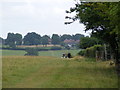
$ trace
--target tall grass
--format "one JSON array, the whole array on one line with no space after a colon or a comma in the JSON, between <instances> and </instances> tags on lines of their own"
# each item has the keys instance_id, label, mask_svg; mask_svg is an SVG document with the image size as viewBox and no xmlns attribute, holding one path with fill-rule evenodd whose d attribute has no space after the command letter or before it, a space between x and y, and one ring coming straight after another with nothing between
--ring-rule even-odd
<instances>
[{"instance_id":1,"label":"tall grass","mask_svg":"<svg viewBox=\"0 0 120 90\"><path fill-rule=\"evenodd\" d=\"M117 88L118 86L118 79L115 70L114 66L111 66L107 63L109 62L95 62L93 61L89 62L84 59L85 58L71 59L64 59L52 57L45 57L39 56L35 57L27 56L3 56L3 81L3 88Z\"/></svg>"}]
</instances>

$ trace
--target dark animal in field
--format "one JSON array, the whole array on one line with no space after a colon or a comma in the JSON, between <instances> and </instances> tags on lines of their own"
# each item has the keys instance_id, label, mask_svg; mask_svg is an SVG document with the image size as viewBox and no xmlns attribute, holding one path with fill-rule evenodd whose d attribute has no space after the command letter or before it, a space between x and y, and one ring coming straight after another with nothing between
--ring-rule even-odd
<instances>
[{"instance_id":1,"label":"dark animal in field","mask_svg":"<svg viewBox=\"0 0 120 90\"><path fill-rule=\"evenodd\" d=\"M68 58L72 58L72 57L71 53L68 53L67 57L68 55Z\"/></svg>"}]
</instances>

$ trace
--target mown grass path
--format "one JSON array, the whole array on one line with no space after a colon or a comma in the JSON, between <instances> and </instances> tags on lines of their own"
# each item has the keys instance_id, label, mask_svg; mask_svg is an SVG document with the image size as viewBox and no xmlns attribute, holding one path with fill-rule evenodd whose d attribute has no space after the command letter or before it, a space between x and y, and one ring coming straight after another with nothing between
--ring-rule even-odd
<instances>
[{"instance_id":1,"label":"mown grass path","mask_svg":"<svg viewBox=\"0 0 120 90\"><path fill-rule=\"evenodd\" d=\"M3 87L6 88L116 88L118 87L117 76L114 69L114 66L111 66L107 63L109 62L99 62L85 61L85 59L84 58L78 59L64 59L52 57L44 57L40 56L36 57L24 56L4 56L2 60L3 60Z\"/></svg>"}]
</instances>

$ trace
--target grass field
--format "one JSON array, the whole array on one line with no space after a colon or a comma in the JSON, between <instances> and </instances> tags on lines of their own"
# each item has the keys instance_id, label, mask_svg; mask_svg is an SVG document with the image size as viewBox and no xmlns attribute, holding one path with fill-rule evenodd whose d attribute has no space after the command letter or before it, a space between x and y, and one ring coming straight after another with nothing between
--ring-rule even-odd
<instances>
[{"instance_id":1,"label":"grass field","mask_svg":"<svg viewBox=\"0 0 120 90\"><path fill-rule=\"evenodd\" d=\"M47 56L46 57L40 56L35 57L29 56L4 56L2 57L3 67L3 88L116 88L118 87L117 76L115 72L114 66L110 66L107 61L105 62L98 62L90 61L89 63L89 59L81 58L83 57L79 58L77 57L73 59L63 59L55 57L51 57Z\"/></svg>"},{"instance_id":2,"label":"grass field","mask_svg":"<svg viewBox=\"0 0 120 90\"><path fill-rule=\"evenodd\" d=\"M80 50L58 50L56 51L39 51L39 56L48 56L61 57L63 53L68 53L69 51L72 55L76 55ZM2 56L24 56L24 55L26 52L22 50L1 50L2 54Z\"/></svg>"}]
</instances>

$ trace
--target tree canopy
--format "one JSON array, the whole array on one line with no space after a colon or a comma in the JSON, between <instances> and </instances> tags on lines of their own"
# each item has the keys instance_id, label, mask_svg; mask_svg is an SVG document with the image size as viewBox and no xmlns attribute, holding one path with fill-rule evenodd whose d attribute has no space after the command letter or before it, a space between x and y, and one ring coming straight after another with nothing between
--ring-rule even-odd
<instances>
[{"instance_id":1,"label":"tree canopy","mask_svg":"<svg viewBox=\"0 0 120 90\"><path fill-rule=\"evenodd\" d=\"M24 41L24 45L36 45L41 44L41 36L38 34L34 32L30 32L32 33L27 33L27 35L25 35L23 41Z\"/></svg>"},{"instance_id":2,"label":"tree canopy","mask_svg":"<svg viewBox=\"0 0 120 90\"><path fill-rule=\"evenodd\" d=\"M7 39L5 40L5 44L9 45L11 47L15 47L15 45L21 45L22 43L22 35L17 33L16 34L12 33L8 33Z\"/></svg>"},{"instance_id":3,"label":"tree canopy","mask_svg":"<svg viewBox=\"0 0 120 90\"><path fill-rule=\"evenodd\" d=\"M58 34L53 34L52 37L52 44L54 44L55 45L60 44L60 38Z\"/></svg>"},{"instance_id":4,"label":"tree canopy","mask_svg":"<svg viewBox=\"0 0 120 90\"><path fill-rule=\"evenodd\" d=\"M50 37L46 35L44 35L41 39L41 41L42 45L46 45L50 43L49 42Z\"/></svg>"},{"instance_id":5,"label":"tree canopy","mask_svg":"<svg viewBox=\"0 0 120 90\"><path fill-rule=\"evenodd\" d=\"M79 47L83 49L85 49L95 45L102 44L102 41L94 37L82 37L80 40L80 42Z\"/></svg>"},{"instance_id":6,"label":"tree canopy","mask_svg":"<svg viewBox=\"0 0 120 90\"><path fill-rule=\"evenodd\" d=\"M98 38L101 38L105 42L110 45L111 48L116 60L116 64L119 64L120 62L120 48L119 50L120 46L120 2L101 2L103 3L99 2L86 2L76 1L75 7L70 8L70 10L65 12L70 14L74 12L77 14L73 17L66 16L66 19L70 19L74 20L71 22L67 22L64 24L70 24L75 21L78 20L85 25L85 31L92 30L92 34Z\"/></svg>"}]
</instances>

